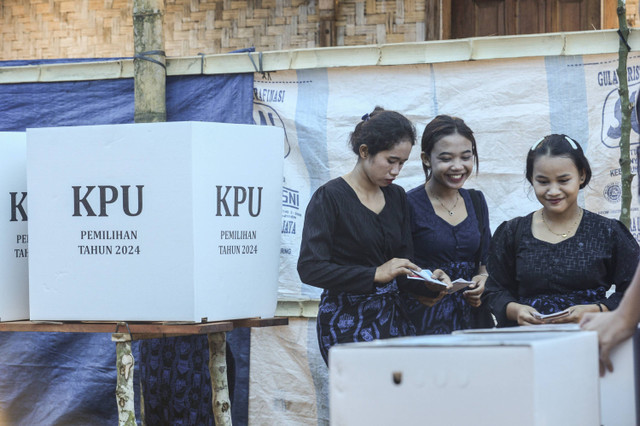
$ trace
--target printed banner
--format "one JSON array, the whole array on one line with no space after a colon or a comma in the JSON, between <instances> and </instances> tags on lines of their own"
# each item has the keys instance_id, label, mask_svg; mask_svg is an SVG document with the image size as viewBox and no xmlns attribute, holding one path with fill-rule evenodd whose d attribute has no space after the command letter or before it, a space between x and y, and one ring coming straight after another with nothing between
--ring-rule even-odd
<instances>
[{"instance_id":1,"label":"printed banner","mask_svg":"<svg viewBox=\"0 0 640 426\"><path fill-rule=\"evenodd\" d=\"M592 181L586 189L586 208L610 218L619 218L621 213L621 169L619 164L621 129L621 104L618 92L617 57L611 56L598 56L584 63L584 73L588 88L589 122L589 143L587 154L593 169ZM636 105L640 86L640 55L629 55L627 68L630 103ZM632 187L631 220L630 229L636 240L640 240L639 218L638 185L637 178L633 178ZM640 131L635 106L631 114L631 173L636 174L638 159L636 153Z\"/></svg>"},{"instance_id":2,"label":"printed banner","mask_svg":"<svg viewBox=\"0 0 640 426\"><path fill-rule=\"evenodd\" d=\"M620 104L617 89L617 55L593 55L509 59L398 66L351 67L278 72L254 75L254 122L258 124L282 127L285 131L279 300L306 300L319 298L321 290L301 283L296 268L306 205L316 188L331 179L349 172L355 164L356 156L348 146L349 135L364 114L372 111L376 105L403 113L417 125L418 141L397 182L407 190L422 184L424 177L420 161L420 137L426 124L439 113L462 117L474 132L477 140L480 164L477 176L472 177L466 186L483 190L489 206L491 227L495 229L502 221L531 212L540 206L525 176L525 158L530 147L543 136L552 133L566 133L579 142L587 154L593 170L593 179L578 201L590 210L616 219L620 214L620 169L618 164L620 132ZM640 85L640 61L638 56L629 56L628 75L631 102L635 103ZM631 139L633 174L637 163L635 152L640 131L634 108ZM638 202L633 198L631 231L639 238ZM637 184L634 180L633 193L635 197Z\"/></svg>"}]
</instances>

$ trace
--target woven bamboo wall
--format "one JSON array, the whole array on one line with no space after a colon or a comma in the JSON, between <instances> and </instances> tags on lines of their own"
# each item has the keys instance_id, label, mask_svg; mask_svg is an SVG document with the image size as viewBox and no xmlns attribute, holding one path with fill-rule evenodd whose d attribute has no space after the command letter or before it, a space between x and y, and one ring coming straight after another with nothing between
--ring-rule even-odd
<instances>
[{"instance_id":1,"label":"woven bamboo wall","mask_svg":"<svg viewBox=\"0 0 640 426\"><path fill-rule=\"evenodd\" d=\"M0 60L70 58L133 56L133 38L130 0L0 0Z\"/></svg>"},{"instance_id":2,"label":"woven bamboo wall","mask_svg":"<svg viewBox=\"0 0 640 426\"><path fill-rule=\"evenodd\" d=\"M165 0L165 50L168 56L184 56L220 53L253 46L259 51L317 47L329 44L336 46L421 41L425 39L425 0L247 0L243 1L221 0ZM132 0L0 0L0 60L68 58L124 57L133 56Z\"/></svg>"}]
</instances>

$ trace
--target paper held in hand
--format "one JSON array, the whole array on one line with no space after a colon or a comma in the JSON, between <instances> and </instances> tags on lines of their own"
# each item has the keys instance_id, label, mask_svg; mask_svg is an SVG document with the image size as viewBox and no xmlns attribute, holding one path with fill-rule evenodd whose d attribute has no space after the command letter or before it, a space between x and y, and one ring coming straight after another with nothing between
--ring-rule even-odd
<instances>
[{"instance_id":1,"label":"paper held in hand","mask_svg":"<svg viewBox=\"0 0 640 426\"><path fill-rule=\"evenodd\" d=\"M412 274L408 274L407 277L411 279L427 281L431 283L439 285L443 287L443 289L446 288L446 284L443 282L436 279L432 278L432 272L428 269L423 269L420 271L413 271L412 269ZM447 290L447 294L451 294L463 289L475 283L471 281L464 280L459 278L452 282L452 287Z\"/></svg>"},{"instance_id":2,"label":"paper held in hand","mask_svg":"<svg viewBox=\"0 0 640 426\"><path fill-rule=\"evenodd\" d=\"M533 313L533 316L541 320L550 320L563 317L569 315L569 310L567 307L567 309L549 314L547 314Z\"/></svg>"}]
</instances>

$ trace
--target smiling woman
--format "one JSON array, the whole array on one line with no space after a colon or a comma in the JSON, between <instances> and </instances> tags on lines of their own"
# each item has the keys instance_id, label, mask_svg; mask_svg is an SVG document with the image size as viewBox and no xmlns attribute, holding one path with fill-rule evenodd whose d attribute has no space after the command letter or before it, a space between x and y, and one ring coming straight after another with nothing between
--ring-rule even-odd
<instances>
[{"instance_id":1,"label":"smiling woman","mask_svg":"<svg viewBox=\"0 0 640 426\"><path fill-rule=\"evenodd\" d=\"M411 216L412 237L416 262L423 268L440 268L453 279L460 278L474 283L465 290L448 295L443 292L430 294L422 292L424 296L431 297L431 307L426 306L411 294L405 296L405 302L418 334L446 334L456 330L483 327L493 327L493 321L480 299L487 277L485 264L489 247L490 235L488 211L482 192L465 190L463 186L478 165L477 145L473 132L461 118L440 114L427 124L423 133L421 158L426 179L425 183L409 191L407 195Z\"/></svg>"},{"instance_id":2,"label":"smiling woman","mask_svg":"<svg viewBox=\"0 0 640 426\"><path fill-rule=\"evenodd\" d=\"M613 310L617 307L634 274L639 254L638 244L628 230L621 222L589 212L578 205L578 194L590 181L591 169L582 149L577 142L565 135L552 134L534 143L527 157L526 175L542 208L524 217L519 217L501 224L494 234L488 263L489 277L483 298L490 306L500 326L533 324L579 322L585 313ZM540 317L566 310L569 314L548 320ZM614 284L616 292L605 296Z\"/></svg>"},{"instance_id":3,"label":"smiling woman","mask_svg":"<svg viewBox=\"0 0 640 426\"><path fill-rule=\"evenodd\" d=\"M407 160L415 140L415 130L410 121L399 113L377 107L372 113L364 115L351 134L350 146L358 158L352 171L321 186L312 197L306 211L298 268L302 282L324 289L320 301L317 319L318 340L322 357L328 362L329 349L336 344L411 335L415 335L415 329L410 321L400 295L398 283L404 281L411 270L421 270L410 260L413 255L405 190L393 183ZM434 271L435 277L443 279L450 284L448 277L441 271ZM437 286L425 282L424 286Z\"/></svg>"}]
</instances>

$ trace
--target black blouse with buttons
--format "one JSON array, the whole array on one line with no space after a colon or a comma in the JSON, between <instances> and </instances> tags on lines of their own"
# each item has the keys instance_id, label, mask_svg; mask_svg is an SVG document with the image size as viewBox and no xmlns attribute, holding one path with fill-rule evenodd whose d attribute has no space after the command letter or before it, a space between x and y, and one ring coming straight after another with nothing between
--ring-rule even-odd
<instances>
[{"instance_id":1,"label":"black blouse with buttons","mask_svg":"<svg viewBox=\"0 0 640 426\"><path fill-rule=\"evenodd\" d=\"M638 244L626 227L619 220L609 219L585 210L582 219L574 236L555 244L539 240L533 236L531 229L533 213L504 222L498 228L493 237L487 267L490 274L482 300L488 303L500 326L516 324L506 319L506 307L508 303L515 302L533 306L541 313L546 314L578 304L602 303L612 310L617 307L634 274L640 251ZM615 284L615 291L607 298L604 294Z\"/></svg>"}]
</instances>

